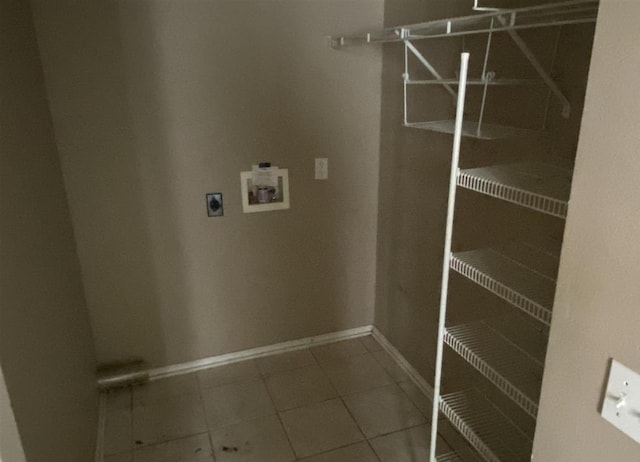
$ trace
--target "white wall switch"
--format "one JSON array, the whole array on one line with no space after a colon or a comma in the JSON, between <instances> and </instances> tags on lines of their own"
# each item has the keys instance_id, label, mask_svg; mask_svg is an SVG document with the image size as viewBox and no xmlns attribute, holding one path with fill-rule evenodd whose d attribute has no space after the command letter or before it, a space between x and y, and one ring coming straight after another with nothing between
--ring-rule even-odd
<instances>
[{"instance_id":1,"label":"white wall switch","mask_svg":"<svg viewBox=\"0 0 640 462\"><path fill-rule=\"evenodd\" d=\"M633 371L617 361L612 360L609 378L602 406L602 416L617 428L640 444L640 374Z\"/></svg>"},{"instance_id":2,"label":"white wall switch","mask_svg":"<svg viewBox=\"0 0 640 462\"><path fill-rule=\"evenodd\" d=\"M328 179L328 158L315 158L315 180L324 180Z\"/></svg>"}]
</instances>

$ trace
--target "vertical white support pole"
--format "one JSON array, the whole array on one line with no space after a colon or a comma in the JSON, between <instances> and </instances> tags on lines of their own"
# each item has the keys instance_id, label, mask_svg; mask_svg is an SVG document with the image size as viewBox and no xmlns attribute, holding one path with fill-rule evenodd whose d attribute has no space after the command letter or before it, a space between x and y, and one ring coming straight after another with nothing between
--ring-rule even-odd
<instances>
[{"instance_id":1,"label":"vertical white support pole","mask_svg":"<svg viewBox=\"0 0 640 462\"><path fill-rule=\"evenodd\" d=\"M545 70L540 62L526 44L516 30L509 28L505 29L514 42L529 61L544 82L552 92L560 101L563 106L562 115L566 118L570 118L571 108L571 104L551 76ZM506 25L506 20L501 16L497 16L498 21L504 26ZM515 16L512 15L511 26L515 20Z\"/></svg>"},{"instance_id":2,"label":"vertical white support pole","mask_svg":"<svg viewBox=\"0 0 640 462\"><path fill-rule=\"evenodd\" d=\"M482 79L484 82L483 94L477 130L477 137L480 138L481 134L483 119L485 110L488 87L489 81L488 68L488 64L491 48L492 34L494 23L494 18L491 19L490 30L488 36L484 61L482 75Z\"/></svg>"},{"instance_id":3,"label":"vertical white support pole","mask_svg":"<svg viewBox=\"0 0 640 462\"><path fill-rule=\"evenodd\" d=\"M551 89L548 89L545 108L544 116L542 126L542 131L546 131L547 127L548 117L550 108L552 92ZM552 62L551 65L551 73L555 68L556 64L556 60L559 48L562 31L562 26L558 28L558 29Z\"/></svg>"},{"instance_id":4,"label":"vertical white support pole","mask_svg":"<svg viewBox=\"0 0 640 462\"><path fill-rule=\"evenodd\" d=\"M405 63L404 70L403 78L404 100L404 125L407 125L408 121L407 111L407 81L409 80L408 57L409 59L408 52L408 41L404 40L404 65Z\"/></svg>"},{"instance_id":5,"label":"vertical white support pole","mask_svg":"<svg viewBox=\"0 0 640 462\"><path fill-rule=\"evenodd\" d=\"M438 422L444 343L445 321L446 317L449 275L452 242L453 224L461 143L468 69L469 53L461 53L461 60L455 126L452 153L445 236L440 299L435 377L434 378L434 389L431 428L431 441L429 458L430 462L436 462L436 449L438 429Z\"/></svg>"}]
</instances>

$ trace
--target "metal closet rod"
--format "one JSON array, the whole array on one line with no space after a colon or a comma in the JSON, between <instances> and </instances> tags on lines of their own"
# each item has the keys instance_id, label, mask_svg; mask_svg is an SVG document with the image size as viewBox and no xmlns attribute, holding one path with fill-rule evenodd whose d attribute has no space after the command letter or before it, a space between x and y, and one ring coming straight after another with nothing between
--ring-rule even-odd
<instances>
[{"instance_id":1,"label":"metal closet rod","mask_svg":"<svg viewBox=\"0 0 640 462\"><path fill-rule=\"evenodd\" d=\"M331 44L335 48L366 43L381 43L467 35L494 32L506 32L524 29L596 22L599 0L572 0L570 1L513 9L504 9L468 16L437 20L409 25L403 25L366 33L331 37Z\"/></svg>"}]
</instances>

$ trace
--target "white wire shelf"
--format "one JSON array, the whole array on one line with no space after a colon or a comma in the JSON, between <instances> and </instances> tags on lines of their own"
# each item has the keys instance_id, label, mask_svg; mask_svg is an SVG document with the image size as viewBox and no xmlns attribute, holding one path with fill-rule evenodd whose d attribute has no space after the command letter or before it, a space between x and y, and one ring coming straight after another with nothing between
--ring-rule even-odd
<instances>
[{"instance_id":1,"label":"white wire shelf","mask_svg":"<svg viewBox=\"0 0 640 462\"><path fill-rule=\"evenodd\" d=\"M524 433L492 403L478 391L472 390L448 394L440 397L440 409L452 424L487 462L530 462L532 449L532 436Z\"/></svg>"},{"instance_id":2,"label":"white wire shelf","mask_svg":"<svg viewBox=\"0 0 640 462\"><path fill-rule=\"evenodd\" d=\"M516 307L547 325L551 324L552 310L556 285L552 278L532 270L521 263L506 256L493 249L482 249L455 253L451 257L450 265L452 269Z\"/></svg>"},{"instance_id":3,"label":"white wire shelf","mask_svg":"<svg viewBox=\"0 0 640 462\"><path fill-rule=\"evenodd\" d=\"M482 86L486 85L493 86L500 86L523 85L527 86L542 85L545 83L541 80L529 79L519 79L499 78L497 79L469 79L466 83L467 86ZM429 80L408 80L405 82L409 85L441 85L445 84L452 85L459 85L459 79L431 79Z\"/></svg>"},{"instance_id":4,"label":"white wire shelf","mask_svg":"<svg viewBox=\"0 0 640 462\"><path fill-rule=\"evenodd\" d=\"M478 192L560 218L566 218L572 175L572 169L568 164L557 159L540 162L527 162L505 165L500 165L460 170L457 180L458 186Z\"/></svg>"},{"instance_id":5,"label":"white wire shelf","mask_svg":"<svg viewBox=\"0 0 640 462\"><path fill-rule=\"evenodd\" d=\"M544 368L545 359L549 335L549 327L536 323L531 320L519 315L514 315L494 317L483 320L494 330L498 332L511 343L517 345L520 349L531 357L540 367Z\"/></svg>"},{"instance_id":6,"label":"white wire shelf","mask_svg":"<svg viewBox=\"0 0 640 462\"><path fill-rule=\"evenodd\" d=\"M479 131L477 122L464 121L462 135L465 137L476 138L486 140L491 140L529 136L538 136L542 133L538 131L492 124L483 123ZM419 122L405 123L405 127L415 128L449 134L454 134L455 128L455 120L439 120L437 121Z\"/></svg>"},{"instance_id":7,"label":"white wire shelf","mask_svg":"<svg viewBox=\"0 0 640 462\"><path fill-rule=\"evenodd\" d=\"M598 0L577 0L515 9L507 9L469 16L437 20L428 22L387 28L381 30L346 36L340 36L332 37L332 46L336 47L366 43L374 43L395 42L403 40L412 40L486 33L491 31L495 32L510 31L533 28L557 26L570 24L593 23L597 20Z\"/></svg>"},{"instance_id":8,"label":"white wire shelf","mask_svg":"<svg viewBox=\"0 0 640 462\"><path fill-rule=\"evenodd\" d=\"M454 453L449 453L441 455L436 457L436 462L477 462L478 460L477 458L471 459L468 457L463 457L457 453L453 452Z\"/></svg>"},{"instance_id":9,"label":"white wire shelf","mask_svg":"<svg viewBox=\"0 0 640 462\"><path fill-rule=\"evenodd\" d=\"M539 396L543 372L543 366L522 350L504 337L484 321L470 324L450 327L445 330L445 343L474 367L533 418L537 416Z\"/></svg>"},{"instance_id":10,"label":"white wire shelf","mask_svg":"<svg viewBox=\"0 0 640 462\"><path fill-rule=\"evenodd\" d=\"M436 457L436 462L464 462L462 458L456 453L449 453Z\"/></svg>"}]
</instances>

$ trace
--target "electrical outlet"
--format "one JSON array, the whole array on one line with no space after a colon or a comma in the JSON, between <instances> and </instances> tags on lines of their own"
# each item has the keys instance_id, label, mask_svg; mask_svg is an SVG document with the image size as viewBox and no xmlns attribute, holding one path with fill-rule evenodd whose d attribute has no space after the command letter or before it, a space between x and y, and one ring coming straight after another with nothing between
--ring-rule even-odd
<instances>
[{"instance_id":1,"label":"electrical outlet","mask_svg":"<svg viewBox=\"0 0 640 462\"><path fill-rule=\"evenodd\" d=\"M315 180L324 180L328 179L328 158L315 158Z\"/></svg>"},{"instance_id":2,"label":"electrical outlet","mask_svg":"<svg viewBox=\"0 0 640 462\"><path fill-rule=\"evenodd\" d=\"M223 193L207 193L206 196L207 209L207 213L209 217L218 217L223 216Z\"/></svg>"}]
</instances>

